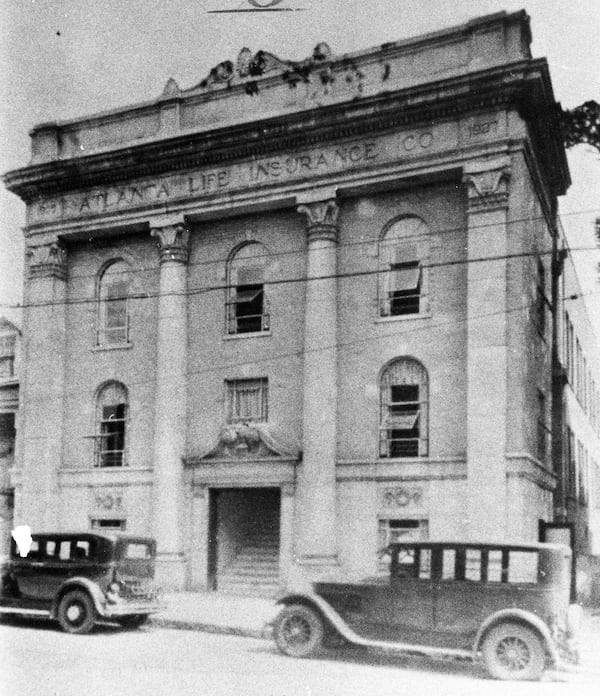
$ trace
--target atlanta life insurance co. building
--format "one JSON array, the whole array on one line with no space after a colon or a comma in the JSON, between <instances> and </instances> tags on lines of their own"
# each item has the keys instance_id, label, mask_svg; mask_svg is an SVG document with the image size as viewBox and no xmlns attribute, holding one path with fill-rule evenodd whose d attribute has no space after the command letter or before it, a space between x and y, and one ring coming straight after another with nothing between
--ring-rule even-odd
<instances>
[{"instance_id":1,"label":"atlanta life insurance co. building","mask_svg":"<svg viewBox=\"0 0 600 696\"><path fill-rule=\"evenodd\" d=\"M33 128L31 164L5 175L5 184L27 203L24 333L26 337L14 485L16 521L40 529L120 529L157 537L162 581L174 587L266 590L327 571L348 577L378 571L377 550L391 538L537 540L538 520L551 520L557 476L550 461L551 346L550 265L557 196L565 193L569 178L546 61L531 58L528 16L521 12L484 17L452 29L339 57L320 43L310 58L296 63L243 48L236 61L219 63L197 86L183 90L171 78L159 99L120 110Z\"/></svg>"}]
</instances>

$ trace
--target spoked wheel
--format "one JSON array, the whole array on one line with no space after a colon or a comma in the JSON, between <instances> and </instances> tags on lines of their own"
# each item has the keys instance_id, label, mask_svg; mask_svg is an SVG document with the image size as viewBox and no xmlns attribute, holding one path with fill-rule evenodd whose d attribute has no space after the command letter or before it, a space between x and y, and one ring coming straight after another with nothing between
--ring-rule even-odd
<instances>
[{"instance_id":1,"label":"spoked wheel","mask_svg":"<svg viewBox=\"0 0 600 696\"><path fill-rule=\"evenodd\" d=\"M506 623L493 628L485 638L482 649L485 666L492 677L505 680L537 680L541 678L545 665L545 655L544 648L538 635L530 629L521 625L513 623Z\"/></svg>"},{"instance_id":2,"label":"spoked wheel","mask_svg":"<svg viewBox=\"0 0 600 696\"><path fill-rule=\"evenodd\" d=\"M323 623L320 616L313 610L303 605L291 605L283 609L277 617L274 627L274 639L280 651L287 655L295 657L307 657L317 652L322 645L324 632Z\"/></svg>"},{"instance_id":3,"label":"spoked wheel","mask_svg":"<svg viewBox=\"0 0 600 696\"><path fill-rule=\"evenodd\" d=\"M76 590L67 593L61 600L58 609L57 616L59 624L63 630L70 633L81 634L88 633L94 625L95 621L95 610L91 599L86 592L80 590Z\"/></svg>"}]
</instances>

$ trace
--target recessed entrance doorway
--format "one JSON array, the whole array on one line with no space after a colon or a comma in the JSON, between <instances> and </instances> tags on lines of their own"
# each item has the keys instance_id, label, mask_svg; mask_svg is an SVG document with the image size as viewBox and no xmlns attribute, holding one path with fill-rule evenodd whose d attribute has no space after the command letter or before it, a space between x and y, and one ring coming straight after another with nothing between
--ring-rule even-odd
<instances>
[{"instance_id":1,"label":"recessed entrance doorway","mask_svg":"<svg viewBox=\"0 0 600 696\"><path fill-rule=\"evenodd\" d=\"M279 488L220 488L210 490L209 506L208 587L225 593L252 596L271 596L277 592L279 580L280 518L281 493Z\"/></svg>"}]
</instances>

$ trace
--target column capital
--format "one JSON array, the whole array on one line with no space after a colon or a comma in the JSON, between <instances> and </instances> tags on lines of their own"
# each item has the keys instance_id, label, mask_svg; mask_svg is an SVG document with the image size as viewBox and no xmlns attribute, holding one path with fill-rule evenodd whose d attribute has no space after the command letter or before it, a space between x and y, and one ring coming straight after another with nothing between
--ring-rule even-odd
<instances>
[{"instance_id":1,"label":"column capital","mask_svg":"<svg viewBox=\"0 0 600 696\"><path fill-rule=\"evenodd\" d=\"M39 278L56 278L62 280L66 280L67 274L67 254L66 249L60 241L56 240L42 245L28 246L26 250L26 254L28 261L28 275L30 279Z\"/></svg>"},{"instance_id":2,"label":"column capital","mask_svg":"<svg viewBox=\"0 0 600 696\"><path fill-rule=\"evenodd\" d=\"M190 231L187 224L182 216L160 216L150 220L150 234L158 239L158 245L161 263L172 262L176 262L186 264L188 260Z\"/></svg>"},{"instance_id":3,"label":"column capital","mask_svg":"<svg viewBox=\"0 0 600 696\"><path fill-rule=\"evenodd\" d=\"M339 207L336 199L332 197L327 199L302 202L297 206L297 212L306 215L307 219L307 234L309 242L319 239L329 241L337 242L338 234L337 220L339 212Z\"/></svg>"},{"instance_id":4,"label":"column capital","mask_svg":"<svg viewBox=\"0 0 600 696\"><path fill-rule=\"evenodd\" d=\"M462 182L467 185L468 203L468 212L486 212L508 206L509 188L511 173L511 159L507 156L486 160L481 160L468 163L464 166Z\"/></svg>"}]
</instances>

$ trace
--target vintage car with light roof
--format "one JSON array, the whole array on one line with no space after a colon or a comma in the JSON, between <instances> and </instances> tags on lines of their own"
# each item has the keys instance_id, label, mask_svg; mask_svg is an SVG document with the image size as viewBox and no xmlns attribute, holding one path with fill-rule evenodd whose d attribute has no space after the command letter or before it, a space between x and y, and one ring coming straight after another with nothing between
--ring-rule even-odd
<instances>
[{"instance_id":1,"label":"vintage car with light roof","mask_svg":"<svg viewBox=\"0 0 600 696\"><path fill-rule=\"evenodd\" d=\"M428 656L441 656L482 660L489 674L497 679L538 680L547 667L569 669L577 660L577 635L581 609L570 603L571 567L572 559L569 547L555 544L507 545L473 543L409 542L392 544L384 550L390 564L385 573L361 582L316 582L310 592L290 592L278 601L284 605L274 623L274 639L279 649L289 656L304 657L314 654L327 640Z\"/></svg>"}]
</instances>

